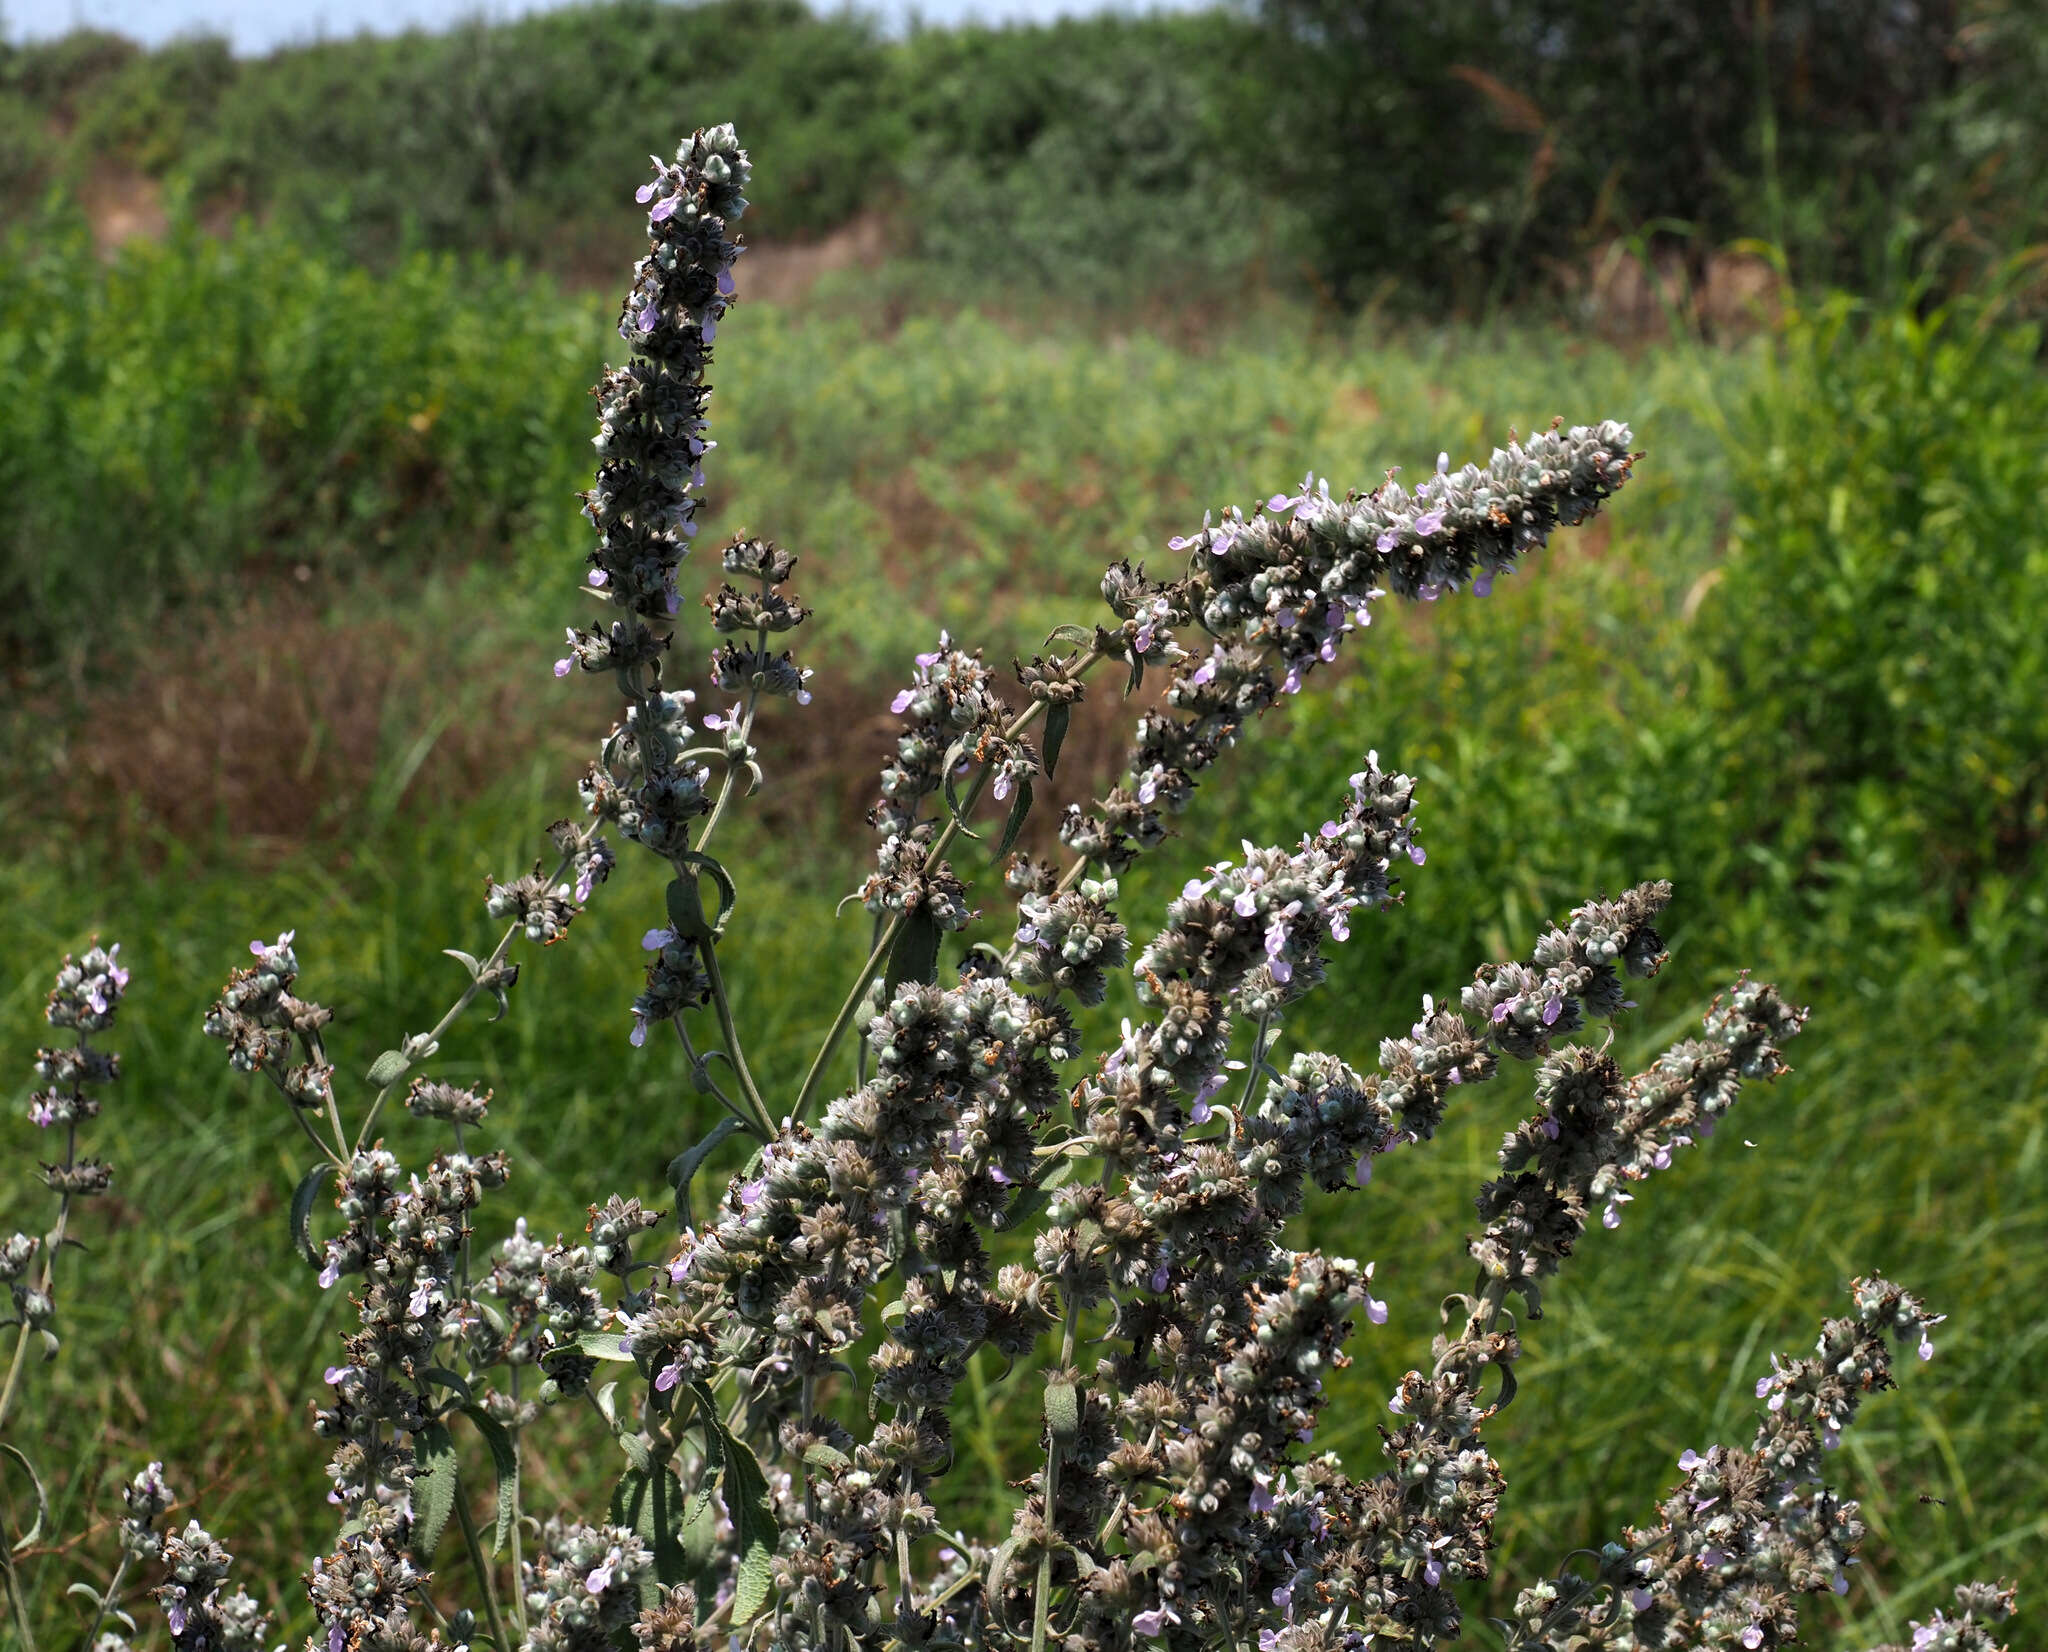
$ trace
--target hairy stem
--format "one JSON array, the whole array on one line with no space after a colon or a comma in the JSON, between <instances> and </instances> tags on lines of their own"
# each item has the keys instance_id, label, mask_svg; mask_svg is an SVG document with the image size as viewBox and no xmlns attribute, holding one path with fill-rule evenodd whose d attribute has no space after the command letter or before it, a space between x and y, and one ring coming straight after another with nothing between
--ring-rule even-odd
<instances>
[{"instance_id":1,"label":"hairy stem","mask_svg":"<svg viewBox=\"0 0 2048 1652\"><path fill-rule=\"evenodd\" d=\"M458 1473L455 1495L455 1506L470 1561L481 1588L486 1619L493 1642L503 1652L511 1652L511 1644L505 1636L496 1597L496 1587L491 1568L483 1552L478 1530Z\"/></svg>"},{"instance_id":2,"label":"hairy stem","mask_svg":"<svg viewBox=\"0 0 2048 1652\"><path fill-rule=\"evenodd\" d=\"M861 1000L886 961L906 918L900 911L888 920L840 1009L801 1086L791 1114L794 1121L801 1122L822 1081L827 1066L857 1012ZM936 866L964 827L965 817L972 811L988 778L989 768L984 764L972 779L958 812L945 824L923 860L923 870L929 871ZM1047 710L1047 702L1035 700L1003 729L1002 738L1010 742L1025 732ZM1104 656L1093 648L1069 671L1070 680L1079 680Z\"/></svg>"}]
</instances>

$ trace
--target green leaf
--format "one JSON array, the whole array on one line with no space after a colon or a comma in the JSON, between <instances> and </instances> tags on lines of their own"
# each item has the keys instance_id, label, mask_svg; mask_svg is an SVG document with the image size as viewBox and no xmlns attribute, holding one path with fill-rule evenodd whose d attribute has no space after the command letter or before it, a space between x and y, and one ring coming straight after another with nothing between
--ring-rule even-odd
<instances>
[{"instance_id":1,"label":"green leaf","mask_svg":"<svg viewBox=\"0 0 2048 1652\"><path fill-rule=\"evenodd\" d=\"M408 1069L412 1063L402 1050L392 1049L384 1052L376 1059L365 1078L371 1088L384 1089L395 1083Z\"/></svg>"},{"instance_id":2,"label":"green leaf","mask_svg":"<svg viewBox=\"0 0 2048 1652\"><path fill-rule=\"evenodd\" d=\"M1056 642L1066 642L1074 644L1088 644L1094 640L1095 632L1091 627L1070 623L1057 626L1046 635L1046 646Z\"/></svg>"},{"instance_id":3,"label":"green leaf","mask_svg":"<svg viewBox=\"0 0 2048 1652\"><path fill-rule=\"evenodd\" d=\"M828 1470L842 1470L850 1465L851 1459L844 1452L822 1440L812 1441L805 1451L802 1459L807 1466Z\"/></svg>"},{"instance_id":4,"label":"green leaf","mask_svg":"<svg viewBox=\"0 0 2048 1652\"><path fill-rule=\"evenodd\" d=\"M311 1212L322 1182L334 1166L323 1161L308 1171L297 1184L290 1205L290 1233L293 1244L308 1264L316 1268L321 1267L321 1258L312 1245L310 1234Z\"/></svg>"},{"instance_id":5,"label":"green leaf","mask_svg":"<svg viewBox=\"0 0 2048 1652\"><path fill-rule=\"evenodd\" d=\"M1011 807L996 854L997 860L1007 856L1015 843L1031 807L1033 796L1032 781L1027 777L1020 781L1016 797Z\"/></svg>"},{"instance_id":6,"label":"green leaf","mask_svg":"<svg viewBox=\"0 0 2048 1652\"><path fill-rule=\"evenodd\" d=\"M516 1440L505 1426L476 1403L468 1401L460 1409L474 1423L490 1450L496 1477L496 1521L491 1552L495 1554L503 1548L517 1519L520 1494L520 1467Z\"/></svg>"},{"instance_id":7,"label":"green leaf","mask_svg":"<svg viewBox=\"0 0 2048 1652\"><path fill-rule=\"evenodd\" d=\"M929 985L936 980L941 931L923 905L908 910L891 953L885 976L885 988L891 994L906 980Z\"/></svg>"},{"instance_id":8,"label":"green leaf","mask_svg":"<svg viewBox=\"0 0 2048 1652\"><path fill-rule=\"evenodd\" d=\"M459 1491L459 1467L451 1436L443 1424L432 1422L415 1435L415 1471L412 1488L413 1515L411 1545L415 1560L423 1566L427 1566L452 1514Z\"/></svg>"},{"instance_id":9,"label":"green leaf","mask_svg":"<svg viewBox=\"0 0 2048 1652\"><path fill-rule=\"evenodd\" d=\"M1125 691L1126 698L1134 694L1141 688L1144 676L1145 664L1143 656L1134 652L1130 658L1130 672Z\"/></svg>"},{"instance_id":10,"label":"green leaf","mask_svg":"<svg viewBox=\"0 0 2048 1652\"><path fill-rule=\"evenodd\" d=\"M25 1534L11 1546L18 1552L34 1544L40 1536L49 1516L49 1509L46 1491L34 1464L19 1448L7 1443L0 1443L0 1450L19 1464L28 1476L34 1493L36 1509L35 1519Z\"/></svg>"},{"instance_id":11,"label":"green leaf","mask_svg":"<svg viewBox=\"0 0 2048 1652\"><path fill-rule=\"evenodd\" d=\"M679 1490L666 1464L657 1466L650 1463L626 1470L612 1496L613 1523L630 1527L648 1546L656 1565L641 1577L639 1588L642 1607L657 1605L664 1587L684 1580L687 1557L679 1539Z\"/></svg>"},{"instance_id":12,"label":"green leaf","mask_svg":"<svg viewBox=\"0 0 2048 1652\"><path fill-rule=\"evenodd\" d=\"M740 1549L731 1624L736 1628L750 1621L765 1605L772 1586L774 1557L780 1537L771 1509L766 1478L750 1448L718 1423L725 1463L722 1488L729 1515L734 1525Z\"/></svg>"},{"instance_id":13,"label":"green leaf","mask_svg":"<svg viewBox=\"0 0 2048 1652\"><path fill-rule=\"evenodd\" d=\"M464 1402L473 1402L473 1396L467 1379L450 1369L442 1366L429 1366L425 1373L426 1380L457 1393Z\"/></svg>"},{"instance_id":14,"label":"green leaf","mask_svg":"<svg viewBox=\"0 0 2048 1652\"><path fill-rule=\"evenodd\" d=\"M707 854L693 850L679 852L675 858L678 864L701 867L712 879L719 892L719 905L716 917L711 921L710 928L713 936L722 935L728 918L738 898L734 881L722 864Z\"/></svg>"},{"instance_id":15,"label":"green leaf","mask_svg":"<svg viewBox=\"0 0 2048 1652\"><path fill-rule=\"evenodd\" d=\"M1048 704L1043 740L1043 768L1049 778L1054 774L1071 719L1072 705L1066 701Z\"/></svg>"},{"instance_id":16,"label":"green leaf","mask_svg":"<svg viewBox=\"0 0 2048 1652\"><path fill-rule=\"evenodd\" d=\"M482 965L479 959L459 949L443 949L444 954L457 960L464 965L473 980L481 973Z\"/></svg>"},{"instance_id":17,"label":"green leaf","mask_svg":"<svg viewBox=\"0 0 2048 1652\"><path fill-rule=\"evenodd\" d=\"M729 1115L722 1118L700 1142L670 1162L667 1172L667 1178L677 1197L679 1226L694 1226L689 1201L689 1186L695 1174L711 1153L741 1127L739 1119Z\"/></svg>"},{"instance_id":18,"label":"green leaf","mask_svg":"<svg viewBox=\"0 0 2048 1652\"><path fill-rule=\"evenodd\" d=\"M968 828L965 808L956 791L956 769L966 756L970 740L974 737L971 732L961 736L952 743L942 759L943 797L953 822L961 833L970 838L979 839L979 835Z\"/></svg>"},{"instance_id":19,"label":"green leaf","mask_svg":"<svg viewBox=\"0 0 2048 1652\"><path fill-rule=\"evenodd\" d=\"M666 891L666 906L671 928L679 939L692 944L702 944L712 939L713 931L704 914L698 880L693 876L679 876L668 884Z\"/></svg>"},{"instance_id":20,"label":"green leaf","mask_svg":"<svg viewBox=\"0 0 2048 1652\"><path fill-rule=\"evenodd\" d=\"M1080 1423L1077 1392L1074 1383L1059 1382L1047 1385L1044 1400L1045 1416L1056 1440L1069 1440L1078 1432Z\"/></svg>"},{"instance_id":21,"label":"green leaf","mask_svg":"<svg viewBox=\"0 0 2048 1652\"><path fill-rule=\"evenodd\" d=\"M587 1357L604 1360L629 1362L634 1358L628 1346L629 1339L624 1333L614 1330L580 1332L568 1347L549 1351L556 1354L567 1352L571 1348Z\"/></svg>"}]
</instances>

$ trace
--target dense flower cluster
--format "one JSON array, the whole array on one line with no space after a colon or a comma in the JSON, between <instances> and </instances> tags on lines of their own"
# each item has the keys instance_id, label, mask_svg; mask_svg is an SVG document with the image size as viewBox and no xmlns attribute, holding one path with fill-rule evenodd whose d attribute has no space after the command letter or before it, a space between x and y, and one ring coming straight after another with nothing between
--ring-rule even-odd
<instances>
[{"instance_id":1,"label":"dense flower cluster","mask_svg":"<svg viewBox=\"0 0 2048 1652\"><path fill-rule=\"evenodd\" d=\"M28 1118L42 1130L62 1129L62 1158L40 1162L41 1180L59 1198L57 1221L47 1237L15 1231L0 1246L0 1282L8 1287L12 1311L0 1325L17 1327L16 1375L32 1335L48 1358L57 1352L55 1281L56 1259L65 1245L72 1201L105 1193L112 1183L112 1166L95 1157L79 1157L79 1128L99 1116L102 1103L94 1091L120 1078L119 1053L95 1045L92 1038L113 1028L131 973L118 961L119 943L108 949L94 946L80 958L65 957L46 1001L45 1020L50 1026L73 1033L71 1043L36 1050L33 1070L41 1085L28 1098ZM1 1422L14 1395L15 1379L10 1376L0 1402Z\"/></svg>"},{"instance_id":2,"label":"dense flower cluster","mask_svg":"<svg viewBox=\"0 0 2048 1652\"><path fill-rule=\"evenodd\" d=\"M1360 915L1389 913L1424 854L1413 781L1369 753L1331 814L1290 845L1247 842L1186 880L1142 941L1118 912L1126 874L1256 716L1284 702L1384 598L1477 594L1624 484L1633 462L1625 425L1552 429L1461 469L1337 498L1316 479L1172 542L1187 567L1170 581L1121 560L1101 580L1109 622L1054 631L1064 651L1015 666L1025 705L1006 706L992 670L945 634L916 660L873 811L878 864L860 891L876 940L800 1090L773 1110L748 1069L719 951L738 892L706 847L732 801L761 781L752 733L763 696L808 699L808 675L781 643L805 618L787 551L740 534L709 597L711 711L664 680L703 483L709 350L728 303L749 162L729 127L694 134L641 192L651 237L619 325L635 359L603 380L587 588L613 617L571 637L558 671L611 672L626 705L580 787L588 821L551 828L558 863L485 890L503 935L441 1021L375 1058L351 1133L323 1008L298 996L293 932L255 944L204 1021L237 1071L265 1075L318 1155L290 1200L292 1242L355 1312L314 1426L329 1442L336 1538L304 1578L312 1652L432 1652L486 1642L502 1652L1216 1652L1427 1652L1462 1635L1460 1588L1489 1580L1503 1481L1483 1432L1516 1394L1523 1335L1553 1274L1733 1107L1745 1081L1774 1079L1806 1013L1745 975L1707 1011L1701 1030L1630 1074L1591 1027L1630 1008L1628 984L1662 968L1662 881L1590 901L1380 1043L1376 1070L1283 1041ZM1863 1279L1808 1358L1771 1362L1751 1445L1687 1450L1655 1520L1517 1597L1505 1644L1522 1652L1763 1651L1795 1638L1799 1597L1842 1587L1863 1527L1821 1472L1866 1398L1892 1385L1894 1341L1931 1356L1937 1316L1887 1280ZM591 1204L583 1240L543 1242L519 1220L485 1260L473 1254L478 1208L510 1175L505 1154L471 1150L491 1094L413 1070L480 994L507 1004L514 941L557 942L613 867L605 822L671 870L629 1036L672 1027L692 1086L730 1114L669 1164L672 1213L617 1192ZM1295 1242L1312 1191L1355 1196L1516 1063L1535 1095L1477 1196L1471 1289L1447 1296L1429 1358L1390 1395L1378 1472L1359 1476L1317 1439L1353 1334L1388 1322L1373 1265ZM268 1628L204 1528L158 1529L172 1502L156 1463L128 1484L106 1622L128 1565L147 1565L178 1652L255 1652ZM959 1404L1042 1349L1039 1450L1003 1522L963 1531L940 1510ZM1009 854L1057 760L1088 672L1111 660L1134 692L1161 673L1119 784L1056 815L1066 865ZM91 1040L111 1025L127 973L97 949L61 973L48 1015L76 1047L40 1053L31 1117L73 1140L119 1065ZM602 1518L530 1518L529 1453L549 1407L567 1403L620 1457ZM950 852L986 793L1005 810L1003 888L1017 908L1007 947L950 940L979 916ZM20 1331L2 1422L31 1330L46 1332L62 1218L46 1243L18 1233L0 1249ZM1913 1652L1995 1652L2011 1592L1975 1584L1913 1634ZM1125 975L1137 1018L1086 1050L1073 1012L1101 1005ZM404 1159L375 1130L391 1097L397 1131L448 1128L453 1145ZM45 1178L68 1199L105 1186L105 1169L70 1155ZM692 1183L722 1148L723 1190L693 1202ZM486 1520L474 1475L486 1460L498 1494ZM718 1048L700 1047L697 1010L716 1012ZM466 1563L436 1569L458 1528Z\"/></svg>"}]
</instances>

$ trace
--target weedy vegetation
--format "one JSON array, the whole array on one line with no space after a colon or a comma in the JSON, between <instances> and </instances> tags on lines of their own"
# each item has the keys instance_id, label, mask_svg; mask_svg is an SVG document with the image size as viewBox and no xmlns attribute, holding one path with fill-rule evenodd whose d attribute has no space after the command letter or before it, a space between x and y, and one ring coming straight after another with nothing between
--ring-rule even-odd
<instances>
[{"instance_id":1,"label":"weedy vegetation","mask_svg":"<svg viewBox=\"0 0 2048 1652\"><path fill-rule=\"evenodd\" d=\"M465 985L437 1018L413 1005L400 925L341 925L391 1036L313 1001L327 943L314 923L257 942L197 1025L225 1050L242 1116L195 1132L223 1174L267 1115L279 1277L236 1283L298 1304L303 1330L271 1375L316 1383L331 1519L286 1618L312 1649L512 1648L1228 1648L1785 1646L1901 1527L1834 1487L1903 1347L1930 1358L1943 1317L1861 1259L1810 1354L1762 1358L1763 1327L1699 1330L1728 1390L1648 1505L1571 1557L1516 1522L1495 1441L1537 1405L1533 1450L1561 1467L1621 1420L1547 1348L1583 1305L1545 1315L1565 1263L1597 1262L1643 1369L1702 1345L1649 1329L1689 1315L1624 1280L1675 1171L1729 1152L1808 1012L1774 988L1732 971L1696 1027L1631 1034L1625 1013L1672 957L1659 925L1690 859L1732 908L1713 949L1768 942L1788 911L1816 936L1798 961L1837 970L1938 843L1943 929L1896 917L1883 1009L1934 997L1955 1030L1915 1027L1889 1077L1908 1090L1997 1018L2036 1029L2039 655L2025 581L1996 556L2039 498L2024 442L1974 430L1936 454L1916 418L1956 429L1989 380L2014 433L2041 394L2011 335L1915 316L1873 354L1841 311L1808 317L1736 393L1761 407L1726 451L1739 555L1670 603L1654 580L1588 563L1546 587L1539 627L1481 619L1636 475L1631 429L1614 421L1514 436L1482 461L1336 492L1318 479L1184 524L1169 579L1117 560L1099 578L1106 617L1062 621L1009 673L938 631L892 698L860 934L800 911L819 891L768 844L725 858L753 797L774 798L774 731L837 711L797 639L868 659L901 637L868 606L814 618L778 542L734 532L697 631L681 576L717 465L706 372L727 317L749 164L730 127L696 132L641 192L651 238L618 321L631 361L603 374L581 614L554 669L623 701L542 861L485 886L491 939L448 952ZM36 1446L87 1458L30 1391L129 1315L171 1350L191 1331L72 1246L114 1184L96 1134L121 1113L124 1014L205 968L189 941L178 955L94 945L58 973L29 1116L62 1148L41 1171L55 1220L0 1250L16 1321L0 1421L17 1498L4 1579L23 1643L127 1644L142 1583L179 1649L267 1647L279 1589L247 1578L173 1495L175 1451L131 1474L109 1540L48 1552L93 1490ZM1442 1250L1394 1210L1373 1262L1348 1259L1368 1210L1404 1179L1477 1191L1477 1224L1426 1358L1389 1346L1426 1311L1426 1282L1376 1283L1397 1241ZM588 1208L582 1240L495 1218L526 1166L524 1113L556 1099L623 1152L537 1168L552 1213ZM1968 1582L1917 1612L1915 1651L2000 1647L2011 1586ZM1343 950L1400 926L1371 984L1427 982L1371 1056ZM1886 1208L1855 1182L1913 1154L1868 1119L1809 1128L1844 1157L1815 1186ZM1119 703L1136 727L1115 783L1061 808L1083 732ZM575 948L634 899L647 903L637 995ZM521 1095L447 1062L488 1013L517 1044ZM390 857L362 833L358 887L446 863L439 827ZM1472 1116L1495 1081L1523 1074L1534 1103L1488 1154ZM336 905L336 884L222 890L224 913ZM1970 1159L2011 1126L2038 1168L2039 1111L1975 1119ZM1378 702L1402 707L1399 766L1357 747ZM1224 852L1199 868L1163 869L1168 844L1207 833ZM1812 455L1801 443L1848 405L1858 438ZM2003 627L2012 666L1990 679L1963 662ZM1582 872L1591 897L1550 923L1541 898ZM44 1575L108 1559L53 1611ZM934 325L992 356L1005 347L966 316ZM1616 651L1594 604L1609 595L1639 646ZM1795 650L1775 630L1787 591L1811 619ZM1969 731L1950 735L1918 696L1931 680ZM1985 1074L2030 1092L2042 1050ZM2001 1238L1998 1181L1967 1258ZM1376 658L1317 695L1348 651Z\"/></svg>"}]
</instances>

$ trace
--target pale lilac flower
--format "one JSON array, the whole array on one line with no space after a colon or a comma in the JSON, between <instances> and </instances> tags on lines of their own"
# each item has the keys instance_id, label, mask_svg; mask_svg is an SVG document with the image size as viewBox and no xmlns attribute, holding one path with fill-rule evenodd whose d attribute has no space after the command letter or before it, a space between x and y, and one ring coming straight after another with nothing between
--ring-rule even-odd
<instances>
[{"instance_id":1,"label":"pale lilac flower","mask_svg":"<svg viewBox=\"0 0 2048 1652\"><path fill-rule=\"evenodd\" d=\"M1178 1625L1181 1621L1178 1614L1169 1606L1162 1606L1132 1617L1131 1624L1133 1633L1140 1638L1158 1638L1168 1624Z\"/></svg>"},{"instance_id":2,"label":"pale lilac flower","mask_svg":"<svg viewBox=\"0 0 2048 1652\"><path fill-rule=\"evenodd\" d=\"M607 1554L604 1561L590 1572L585 1580L585 1590L593 1595L602 1593L611 1583L614 1568L621 1557L621 1551L614 1546Z\"/></svg>"}]
</instances>

